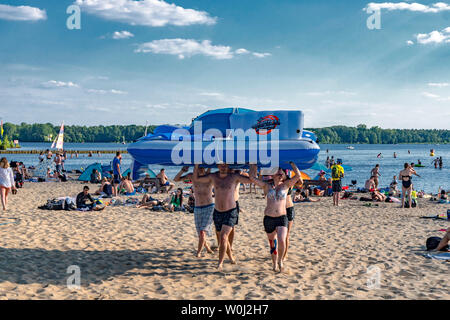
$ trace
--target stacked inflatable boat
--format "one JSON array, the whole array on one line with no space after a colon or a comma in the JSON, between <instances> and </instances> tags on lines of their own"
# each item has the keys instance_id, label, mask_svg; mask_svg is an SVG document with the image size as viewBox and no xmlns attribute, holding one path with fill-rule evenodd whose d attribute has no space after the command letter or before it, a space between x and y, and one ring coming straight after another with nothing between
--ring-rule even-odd
<instances>
[{"instance_id":1,"label":"stacked inflatable boat","mask_svg":"<svg viewBox=\"0 0 450 320\"><path fill-rule=\"evenodd\" d=\"M194 119L189 127L159 126L150 134L129 145L128 151L138 165L148 165L155 164L173 166L191 166L198 163L207 166L214 167L219 163L226 163L235 168L247 167L251 163L255 163L262 167L273 167L290 168L289 161L293 161L302 170L310 168L316 161L320 150L314 134L303 129L304 117L302 111L256 111L238 108L228 108L224 109L211 110Z\"/></svg>"}]
</instances>

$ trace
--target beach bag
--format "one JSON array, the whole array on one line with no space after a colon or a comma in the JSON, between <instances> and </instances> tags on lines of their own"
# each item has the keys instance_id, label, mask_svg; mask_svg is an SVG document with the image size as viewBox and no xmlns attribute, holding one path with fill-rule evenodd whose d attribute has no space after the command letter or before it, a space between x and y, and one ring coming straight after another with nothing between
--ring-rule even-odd
<instances>
[{"instance_id":1,"label":"beach bag","mask_svg":"<svg viewBox=\"0 0 450 320\"><path fill-rule=\"evenodd\" d=\"M64 200L50 199L52 200L48 200L46 204L44 206L40 207L41 209L50 210L63 210L64 208L64 204L65 200Z\"/></svg>"},{"instance_id":2,"label":"beach bag","mask_svg":"<svg viewBox=\"0 0 450 320\"><path fill-rule=\"evenodd\" d=\"M426 245L427 251L429 251L433 250L437 248L442 239L443 238L437 237L429 237L426 241ZM449 246L448 245L441 249L441 251L445 251L449 250Z\"/></svg>"},{"instance_id":3,"label":"beach bag","mask_svg":"<svg viewBox=\"0 0 450 320\"><path fill-rule=\"evenodd\" d=\"M411 207L413 208L417 207L417 203L415 199L412 199L411 203ZM409 208L409 203L406 199L405 202L405 208Z\"/></svg>"}]
</instances>

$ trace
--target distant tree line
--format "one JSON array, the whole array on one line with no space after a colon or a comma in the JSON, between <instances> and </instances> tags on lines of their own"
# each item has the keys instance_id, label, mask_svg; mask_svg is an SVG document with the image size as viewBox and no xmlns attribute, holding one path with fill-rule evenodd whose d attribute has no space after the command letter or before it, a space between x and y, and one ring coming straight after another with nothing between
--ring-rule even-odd
<instances>
[{"instance_id":1,"label":"distant tree line","mask_svg":"<svg viewBox=\"0 0 450 320\"><path fill-rule=\"evenodd\" d=\"M365 125L358 125L357 127L335 126L323 128L315 128L307 129L315 133L320 143L331 144L387 144L410 143L433 143L446 144L450 143L450 130L408 129L383 129L379 127L373 127L369 128ZM64 142L122 142L123 138L128 142L134 141L144 135L145 130L145 126L129 125L113 125L109 126L64 126ZM55 126L49 123L43 124L30 124L22 123L19 125L8 123L4 123L4 130L5 137L10 140L18 140L21 142L44 142L53 141L56 137L59 131L60 126ZM148 133L152 133L156 126L148 126Z\"/></svg>"},{"instance_id":2,"label":"distant tree line","mask_svg":"<svg viewBox=\"0 0 450 320\"><path fill-rule=\"evenodd\" d=\"M126 142L131 142L143 136L145 132L145 126L130 125L92 126L70 126L64 125L64 142L74 142L78 143L87 142L122 142L124 138ZM8 123L4 123L4 133L11 140L18 140L21 142L46 142L53 141L57 136L59 132L60 126L55 126L49 123L41 124L30 124L22 123L19 125ZM148 132L152 132L155 126L148 126Z\"/></svg>"},{"instance_id":3,"label":"distant tree line","mask_svg":"<svg viewBox=\"0 0 450 320\"><path fill-rule=\"evenodd\" d=\"M391 144L414 143L433 143L446 144L450 143L450 130L424 129L383 129L376 126L369 129L366 125L362 124L356 127L336 126L323 128L307 129L315 133L320 143L329 144Z\"/></svg>"}]
</instances>

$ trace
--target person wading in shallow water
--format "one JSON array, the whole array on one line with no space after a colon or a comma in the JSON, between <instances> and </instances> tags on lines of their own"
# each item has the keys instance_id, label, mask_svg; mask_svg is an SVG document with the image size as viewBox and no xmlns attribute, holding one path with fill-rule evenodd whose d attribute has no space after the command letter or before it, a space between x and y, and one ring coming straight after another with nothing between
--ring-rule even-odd
<instances>
[{"instance_id":1,"label":"person wading in shallow water","mask_svg":"<svg viewBox=\"0 0 450 320\"><path fill-rule=\"evenodd\" d=\"M229 165L221 163L218 166L219 171L215 173L211 173L201 177L199 174L198 165L195 167L192 181L195 183L212 183L214 188L215 200L215 206L213 216L215 226L219 241L219 260L217 268L220 272L223 268L223 263L226 252L232 264L235 264L236 262L230 247L228 238L238 221L239 214L236 205L235 192L237 184L242 183L249 184L252 180L237 173L230 173Z\"/></svg>"}]
</instances>

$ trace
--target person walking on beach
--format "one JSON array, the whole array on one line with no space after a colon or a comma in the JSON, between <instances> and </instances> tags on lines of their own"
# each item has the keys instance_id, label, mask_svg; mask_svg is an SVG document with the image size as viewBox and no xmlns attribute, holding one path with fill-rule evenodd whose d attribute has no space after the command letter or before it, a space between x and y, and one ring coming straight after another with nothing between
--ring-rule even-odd
<instances>
[{"instance_id":1,"label":"person walking on beach","mask_svg":"<svg viewBox=\"0 0 450 320\"><path fill-rule=\"evenodd\" d=\"M214 203L212 193L212 182L202 183L193 181L192 189L194 193L195 204L194 207L194 220L198 237L197 258L200 258L204 247L208 253L214 253L206 240L206 235L211 236L214 208ZM184 174L189 170L187 166L181 169L179 173L175 176L174 181L179 182L186 180L186 179L193 180L193 173ZM202 177L210 173L210 169L206 170L202 167L193 170L198 170L198 176Z\"/></svg>"},{"instance_id":2,"label":"person walking on beach","mask_svg":"<svg viewBox=\"0 0 450 320\"><path fill-rule=\"evenodd\" d=\"M117 189L121 182L121 161L122 157L120 151L117 151L112 163L113 169L113 195L116 196L117 196L118 191Z\"/></svg>"},{"instance_id":3,"label":"person walking on beach","mask_svg":"<svg viewBox=\"0 0 450 320\"><path fill-rule=\"evenodd\" d=\"M405 207L405 196L408 196L409 206L409 208L411 208L412 200L411 193L413 188L412 181L412 174L416 175L416 176L420 177L412 167L407 163L404 164L404 168L399 174L399 180L402 181L402 205L401 209Z\"/></svg>"},{"instance_id":4,"label":"person walking on beach","mask_svg":"<svg viewBox=\"0 0 450 320\"><path fill-rule=\"evenodd\" d=\"M377 165L371 170L371 175L373 178L375 185L375 189L377 189L379 184L379 180L378 177L382 175L379 172L379 164L375 164Z\"/></svg>"},{"instance_id":5,"label":"person walking on beach","mask_svg":"<svg viewBox=\"0 0 450 320\"><path fill-rule=\"evenodd\" d=\"M290 234L293 224L295 216L293 197L292 192L294 187L290 187L288 190L286 200L286 213L288 221L288 227L286 239L286 248L282 259L284 262L287 258L287 253L289 248L290 242ZM303 180L300 175L300 178L294 186L299 186L303 185ZM286 173L286 180L290 180L289 176Z\"/></svg>"},{"instance_id":6,"label":"person walking on beach","mask_svg":"<svg viewBox=\"0 0 450 320\"><path fill-rule=\"evenodd\" d=\"M2 206L4 211L7 210L8 196L9 192L12 190L17 190L15 184L13 171L12 170L9 163L5 157L3 157L0 161L0 193Z\"/></svg>"},{"instance_id":7,"label":"person walking on beach","mask_svg":"<svg viewBox=\"0 0 450 320\"><path fill-rule=\"evenodd\" d=\"M342 190L342 186L341 181L344 176L344 170L342 166L341 167L342 161L343 160L338 159L337 164L336 164L331 167L332 179L333 200L333 205L335 206L339 206L339 203L340 193Z\"/></svg>"},{"instance_id":8,"label":"person walking on beach","mask_svg":"<svg viewBox=\"0 0 450 320\"><path fill-rule=\"evenodd\" d=\"M229 236L238 221L239 214L236 207L235 191L237 183L251 183L250 179L239 174L235 173L230 173L229 166L221 162L218 166L219 171L215 173L211 173L201 177L199 175L198 165L195 166L192 182L197 183L212 183L214 188L215 200L215 206L213 215L213 219L219 240L219 259L217 267L220 272L223 268L223 263L226 252L232 264L236 263L234 256L229 245Z\"/></svg>"},{"instance_id":9,"label":"person walking on beach","mask_svg":"<svg viewBox=\"0 0 450 320\"><path fill-rule=\"evenodd\" d=\"M54 159L55 164L56 172L60 174L62 173L62 158L59 152L57 153L56 154L56 155Z\"/></svg>"},{"instance_id":10,"label":"person walking on beach","mask_svg":"<svg viewBox=\"0 0 450 320\"><path fill-rule=\"evenodd\" d=\"M295 184L301 179L301 175L296 165L292 161L290 163L295 174L293 178L287 180L286 175L282 169L278 169L275 175L272 175L273 185L256 178L256 173L257 169L256 165L251 165L252 168L250 178L254 183L263 189L266 195L267 203L264 213L264 228L268 238L270 246L270 252L272 260L273 271L277 271L277 267L280 272L284 272L284 265L283 260L285 256L287 247L286 244L289 222L286 209L287 205L286 201L288 190L294 187Z\"/></svg>"}]
</instances>

